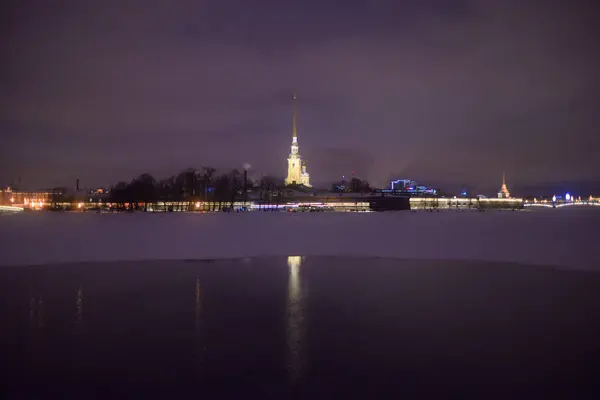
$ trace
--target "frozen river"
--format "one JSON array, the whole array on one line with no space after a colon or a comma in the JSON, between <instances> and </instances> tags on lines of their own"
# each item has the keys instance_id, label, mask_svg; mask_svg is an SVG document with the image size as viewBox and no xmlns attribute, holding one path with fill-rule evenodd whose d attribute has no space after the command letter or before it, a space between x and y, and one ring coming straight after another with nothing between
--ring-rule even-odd
<instances>
[{"instance_id":1,"label":"frozen river","mask_svg":"<svg viewBox=\"0 0 600 400\"><path fill-rule=\"evenodd\" d=\"M475 212L443 212L337 213L264 213L216 214L175 213L165 214L23 213L0 216L0 265L22 265L73 262L163 259L229 258L278 255L308 255L371 256L425 259L447 259L501 261L583 268L596 268L600 266L600 251L597 237L593 233L600 225L600 209L558 209L550 210Z\"/></svg>"},{"instance_id":2,"label":"frozen river","mask_svg":"<svg viewBox=\"0 0 600 400\"><path fill-rule=\"evenodd\" d=\"M593 372L599 368L600 330L600 253L592 234L600 222L599 210L564 209L510 212L463 212L164 214L27 213L0 216L0 326L0 369L0 398L40 398L52 393L61 398L183 397L189 393L208 398L457 398L496 399L519 398L600 398L600 386ZM216 257L224 260L190 260Z\"/></svg>"}]
</instances>

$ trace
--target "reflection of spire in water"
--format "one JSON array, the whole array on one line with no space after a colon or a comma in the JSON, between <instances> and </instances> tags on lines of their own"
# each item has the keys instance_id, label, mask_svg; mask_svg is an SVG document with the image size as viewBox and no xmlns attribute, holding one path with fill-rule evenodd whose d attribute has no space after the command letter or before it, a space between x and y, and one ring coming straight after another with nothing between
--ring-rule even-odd
<instances>
[{"instance_id":1,"label":"reflection of spire in water","mask_svg":"<svg viewBox=\"0 0 600 400\"><path fill-rule=\"evenodd\" d=\"M288 280L288 294L286 312L286 337L287 345L288 367L292 380L297 381L302 375L304 364L303 360L304 334L304 304L301 287L300 268L302 261L302 257L298 256L288 256L289 275Z\"/></svg>"},{"instance_id":2,"label":"reflection of spire in water","mask_svg":"<svg viewBox=\"0 0 600 400\"><path fill-rule=\"evenodd\" d=\"M83 299L82 288L80 287L77 292L76 309L76 320L77 324L82 322L83 314Z\"/></svg>"},{"instance_id":3,"label":"reflection of spire in water","mask_svg":"<svg viewBox=\"0 0 600 400\"><path fill-rule=\"evenodd\" d=\"M290 267L290 272L293 268L296 272L296 273L302 262L302 257L300 256L288 256L288 267Z\"/></svg>"}]
</instances>

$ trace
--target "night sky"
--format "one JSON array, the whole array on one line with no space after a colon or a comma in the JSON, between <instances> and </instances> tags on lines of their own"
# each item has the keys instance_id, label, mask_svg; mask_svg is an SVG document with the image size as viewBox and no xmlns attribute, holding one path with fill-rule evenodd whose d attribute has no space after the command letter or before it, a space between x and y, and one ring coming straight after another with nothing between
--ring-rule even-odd
<instances>
[{"instance_id":1,"label":"night sky","mask_svg":"<svg viewBox=\"0 0 600 400\"><path fill-rule=\"evenodd\" d=\"M77 177L88 187L107 185L149 172L161 179L186 167L240 168L247 162L255 174L285 175L291 139L292 91L298 92L300 154L306 159L313 183L324 184L351 172L380 186L390 177L409 178L439 185L468 185L478 190L498 190L503 169L510 188L566 181L600 182L600 60L596 37L600 37L599 18L592 1L474 0L453 1L431 0L138 0L54 0L4 0L0 15L0 185L21 179L26 189L73 185Z\"/></svg>"}]
</instances>

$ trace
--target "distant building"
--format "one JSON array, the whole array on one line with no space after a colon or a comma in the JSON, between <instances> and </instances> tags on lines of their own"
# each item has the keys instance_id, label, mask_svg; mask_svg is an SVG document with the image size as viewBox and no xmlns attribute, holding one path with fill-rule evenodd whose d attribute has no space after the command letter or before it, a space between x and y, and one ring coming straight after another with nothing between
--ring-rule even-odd
<instances>
[{"instance_id":1,"label":"distant building","mask_svg":"<svg viewBox=\"0 0 600 400\"><path fill-rule=\"evenodd\" d=\"M109 198L110 190L103 188L95 188L97 189L79 190L75 195L75 199L79 201L100 202L105 201Z\"/></svg>"},{"instance_id":2,"label":"distant building","mask_svg":"<svg viewBox=\"0 0 600 400\"><path fill-rule=\"evenodd\" d=\"M502 185L499 192L498 193L498 198L510 198L510 193L507 188L505 181L505 175L503 172L502 181Z\"/></svg>"},{"instance_id":3,"label":"distant building","mask_svg":"<svg viewBox=\"0 0 600 400\"><path fill-rule=\"evenodd\" d=\"M386 189L382 189L375 191L378 193L384 193L400 195L422 196L423 195L438 195L438 191L425 185L419 185L416 181L408 179L399 179L390 181L390 186Z\"/></svg>"},{"instance_id":4,"label":"distant building","mask_svg":"<svg viewBox=\"0 0 600 400\"><path fill-rule=\"evenodd\" d=\"M0 190L0 204L5 205L10 205L22 207L38 207L40 208L47 204L51 199L52 193L48 191L30 192L26 192L15 190L9 187Z\"/></svg>"},{"instance_id":5,"label":"distant building","mask_svg":"<svg viewBox=\"0 0 600 400\"><path fill-rule=\"evenodd\" d=\"M392 190L406 190L410 188L416 188L418 183L409 179L399 179L397 180L392 180L390 183L390 187L388 187Z\"/></svg>"},{"instance_id":6,"label":"distant building","mask_svg":"<svg viewBox=\"0 0 600 400\"><path fill-rule=\"evenodd\" d=\"M0 189L0 205L10 205L11 201L10 202L11 197L14 199L11 187L8 187Z\"/></svg>"},{"instance_id":7,"label":"distant building","mask_svg":"<svg viewBox=\"0 0 600 400\"><path fill-rule=\"evenodd\" d=\"M288 158L288 170L287 177L285 180L285 185L303 185L307 187L311 187L310 182L310 176L307 171L305 162L301 159L297 137L297 126L296 128L297 117L296 100L297 98L295 92L292 99L294 100L293 107L293 139L291 147L291 152Z\"/></svg>"}]
</instances>

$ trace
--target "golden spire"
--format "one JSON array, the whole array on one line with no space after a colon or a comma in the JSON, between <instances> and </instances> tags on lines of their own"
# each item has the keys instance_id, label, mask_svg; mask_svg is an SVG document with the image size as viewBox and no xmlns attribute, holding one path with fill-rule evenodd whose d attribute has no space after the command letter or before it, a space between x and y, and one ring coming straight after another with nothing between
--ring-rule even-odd
<instances>
[{"instance_id":1,"label":"golden spire","mask_svg":"<svg viewBox=\"0 0 600 400\"><path fill-rule=\"evenodd\" d=\"M510 194L506 186L505 179L505 174L503 171L502 180L502 185L499 193L499 197L508 198L510 198Z\"/></svg>"},{"instance_id":2,"label":"golden spire","mask_svg":"<svg viewBox=\"0 0 600 400\"><path fill-rule=\"evenodd\" d=\"M296 138L297 136L297 126L296 128L297 120L297 110L296 103L297 97L295 91L293 94L293 138Z\"/></svg>"}]
</instances>

